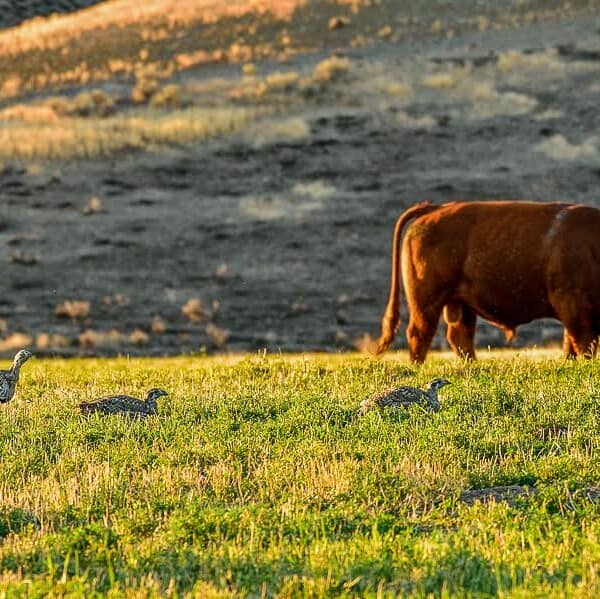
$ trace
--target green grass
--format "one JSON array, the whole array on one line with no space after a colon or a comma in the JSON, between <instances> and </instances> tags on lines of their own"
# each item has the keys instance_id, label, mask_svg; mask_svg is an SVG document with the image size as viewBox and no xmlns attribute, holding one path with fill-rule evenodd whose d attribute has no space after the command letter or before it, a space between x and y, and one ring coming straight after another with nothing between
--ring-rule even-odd
<instances>
[{"instance_id":1,"label":"green grass","mask_svg":"<svg viewBox=\"0 0 600 599\"><path fill-rule=\"evenodd\" d=\"M501 354L471 365L434 355L422 368L409 367L403 354L378 361L358 356L252 357L241 359L186 358L162 360L36 360L25 365L17 398L0 409L0 592L10 596L68 595L73 596L264 596L297 597L359 596L522 597L599 596L600 509L586 490L600 483L600 465L596 453L600 435L598 382L600 364ZM395 384L420 383L441 375L454 382L442 392L443 410L435 415L415 409L356 417L357 404L369 394ZM160 404L161 416L142 423L117 418L79 417L75 403L107 392L126 391L141 395L152 386L165 387L172 395ZM504 485L532 486L536 492L509 502L463 502L464 491Z\"/></svg>"}]
</instances>

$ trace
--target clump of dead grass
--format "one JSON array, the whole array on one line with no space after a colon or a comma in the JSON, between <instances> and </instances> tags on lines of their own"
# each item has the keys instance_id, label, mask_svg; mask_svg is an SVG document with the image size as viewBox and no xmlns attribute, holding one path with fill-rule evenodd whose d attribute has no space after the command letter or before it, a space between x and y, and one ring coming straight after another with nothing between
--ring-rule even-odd
<instances>
[{"instance_id":1,"label":"clump of dead grass","mask_svg":"<svg viewBox=\"0 0 600 599\"><path fill-rule=\"evenodd\" d=\"M77 336L80 347L88 349L101 348L113 348L117 347L123 343L123 336L117 329L111 329L107 331L98 331L91 329L87 329Z\"/></svg>"},{"instance_id":2,"label":"clump of dead grass","mask_svg":"<svg viewBox=\"0 0 600 599\"><path fill-rule=\"evenodd\" d=\"M152 318L151 325L151 329L154 334L160 335L165 333L167 329L167 322L161 317L157 315Z\"/></svg>"},{"instance_id":3,"label":"clump of dead grass","mask_svg":"<svg viewBox=\"0 0 600 599\"><path fill-rule=\"evenodd\" d=\"M25 347L31 346L33 342L33 338L25 333L19 332L15 332L9 336L4 339L0 340L0 352L4 352L14 350L21 349Z\"/></svg>"},{"instance_id":4,"label":"clump of dead grass","mask_svg":"<svg viewBox=\"0 0 600 599\"><path fill-rule=\"evenodd\" d=\"M158 92L160 86L156 79L148 77L141 77L136 80L136 83L131 93L131 97L132 101L139 104L146 103L152 98L152 96Z\"/></svg>"},{"instance_id":5,"label":"clump of dead grass","mask_svg":"<svg viewBox=\"0 0 600 599\"><path fill-rule=\"evenodd\" d=\"M85 320L90 315L91 305L89 301L79 301L76 300L72 301L66 301L56 307L55 314L58 317L69 318L73 320Z\"/></svg>"},{"instance_id":6,"label":"clump of dead grass","mask_svg":"<svg viewBox=\"0 0 600 599\"><path fill-rule=\"evenodd\" d=\"M114 293L116 294L104 296L102 299L102 303L107 306L113 306L121 308L129 306L132 303L129 297L121 293Z\"/></svg>"},{"instance_id":7,"label":"clump of dead grass","mask_svg":"<svg viewBox=\"0 0 600 599\"><path fill-rule=\"evenodd\" d=\"M137 328L129 335L128 339L131 344L139 346L144 346L149 343L150 337L146 332L139 328Z\"/></svg>"},{"instance_id":8,"label":"clump of dead grass","mask_svg":"<svg viewBox=\"0 0 600 599\"><path fill-rule=\"evenodd\" d=\"M315 68L313 74L314 79L319 83L325 83L342 79L349 73L351 65L349 59L343 57L333 56L320 62Z\"/></svg>"},{"instance_id":9,"label":"clump of dead grass","mask_svg":"<svg viewBox=\"0 0 600 599\"><path fill-rule=\"evenodd\" d=\"M192 323L196 324L210 321L214 316L215 312L214 308L208 307L200 298L191 298L182 306L181 311L184 316Z\"/></svg>"},{"instance_id":10,"label":"clump of dead grass","mask_svg":"<svg viewBox=\"0 0 600 599\"><path fill-rule=\"evenodd\" d=\"M447 90L454 89L466 79L469 78L472 72L472 66L470 63L462 67L455 68L445 71L433 73L423 78L422 82L423 86L431 89L442 90Z\"/></svg>"},{"instance_id":11,"label":"clump of dead grass","mask_svg":"<svg viewBox=\"0 0 600 599\"><path fill-rule=\"evenodd\" d=\"M51 349L67 347L73 345L74 341L63 335L50 333L41 333L36 336L35 343L37 348L46 350Z\"/></svg>"},{"instance_id":12,"label":"clump of dead grass","mask_svg":"<svg viewBox=\"0 0 600 599\"><path fill-rule=\"evenodd\" d=\"M122 150L149 150L163 145L188 143L238 131L270 112L268 107L209 109L193 108L171 111L167 113L157 113L150 110L134 114L118 115L100 119L72 118L60 118L52 122L0 121L0 159L68 159L106 156Z\"/></svg>"},{"instance_id":13,"label":"clump of dead grass","mask_svg":"<svg viewBox=\"0 0 600 599\"><path fill-rule=\"evenodd\" d=\"M180 108L186 103L183 98L181 86L177 84L168 84L156 91L150 99L149 104L155 108Z\"/></svg>"},{"instance_id":14,"label":"clump of dead grass","mask_svg":"<svg viewBox=\"0 0 600 599\"><path fill-rule=\"evenodd\" d=\"M591 138L579 144L569 142L563 135L557 134L547 139L535 146L535 150L544 154L553 159L558 161L591 160L597 159L600 155L600 138Z\"/></svg>"},{"instance_id":15,"label":"clump of dead grass","mask_svg":"<svg viewBox=\"0 0 600 599\"><path fill-rule=\"evenodd\" d=\"M209 322L206 326L205 331L217 348L221 348L225 347L230 337L231 333L229 330L218 327L215 323Z\"/></svg>"},{"instance_id":16,"label":"clump of dead grass","mask_svg":"<svg viewBox=\"0 0 600 599\"><path fill-rule=\"evenodd\" d=\"M289 142L296 142L304 140L308 138L310 134L310 128L307 122L301 117L295 117L284 119L264 122L252 131L253 145L258 148L272 143Z\"/></svg>"},{"instance_id":17,"label":"clump of dead grass","mask_svg":"<svg viewBox=\"0 0 600 599\"><path fill-rule=\"evenodd\" d=\"M8 262L14 264L25 266L33 266L38 264L42 261L41 256L20 250L17 250L8 256Z\"/></svg>"},{"instance_id":18,"label":"clump of dead grass","mask_svg":"<svg viewBox=\"0 0 600 599\"><path fill-rule=\"evenodd\" d=\"M97 214L103 211L103 206L101 201L98 197L94 196L87 202L85 206L82 210L82 214L86 216Z\"/></svg>"}]
</instances>

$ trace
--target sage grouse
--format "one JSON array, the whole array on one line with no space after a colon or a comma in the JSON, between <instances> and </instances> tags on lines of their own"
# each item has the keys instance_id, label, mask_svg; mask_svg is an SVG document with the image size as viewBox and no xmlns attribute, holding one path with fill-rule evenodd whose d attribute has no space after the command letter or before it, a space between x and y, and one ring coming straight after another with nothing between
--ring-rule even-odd
<instances>
[{"instance_id":1,"label":"sage grouse","mask_svg":"<svg viewBox=\"0 0 600 599\"><path fill-rule=\"evenodd\" d=\"M157 399L168 394L165 390L154 388L148 391L145 401L130 396L124 395L115 395L102 397L90 402L81 402L78 407L81 413L85 414L98 413L110 415L117 414L140 418L158 414Z\"/></svg>"},{"instance_id":2,"label":"sage grouse","mask_svg":"<svg viewBox=\"0 0 600 599\"><path fill-rule=\"evenodd\" d=\"M441 408L438 398L438 390L447 385L452 384L448 381L441 378L432 379L424 391L415 387L403 386L374 395L362 401L359 410L359 414L363 415L375 407L382 409L386 407L402 407L407 408L412 404L419 404L435 412L439 411Z\"/></svg>"},{"instance_id":3,"label":"sage grouse","mask_svg":"<svg viewBox=\"0 0 600 599\"><path fill-rule=\"evenodd\" d=\"M20 350L15 356L11 368L8 370L4 370L0 371L0 403L6 403L10 401L14 395L17 383L19 379L20 368L27 360L34 355L28 350Z\"/></svg>"}]
</instances>

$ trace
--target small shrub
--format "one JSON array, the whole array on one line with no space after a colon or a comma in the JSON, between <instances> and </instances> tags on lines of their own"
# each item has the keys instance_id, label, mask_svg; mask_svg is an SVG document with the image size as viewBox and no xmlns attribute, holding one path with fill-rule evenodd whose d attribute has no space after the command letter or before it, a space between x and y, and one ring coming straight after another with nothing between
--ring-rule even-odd
<instances>
[{"instance_id":1,"label":"small shrub","mask_svg":"<svg viewBox=\"0 0 600 599\"><path fill-rule=\"evenodd\" d=\"M74 320L84 320L90 315L90 301L66 301L56 307L55 314L58 317L70 318Z\"/></svg>"},{"instance_id":2,"label":"small shrub","mask_svg":"<svg viewBox=\"0 0 600 599\"><path fill-rule=\"evenodd\" d=\"M172 108L181 107L183 103L182 95L180 86L176 84L169 84L157 91L152 97L149 102L150 106L157 108Z\"/></svg>"},{"instance_id":3,"label":"small shrub","mask_svg":"<svg viewBox=\"0 0 600 599\"><path fill-rule=\"evenodd\" d=\"M84 116L94 116L103 117L107 116L113 112L115 103L113 99L107 94L101 90L97 89L87 92L83 92L79 94L74 98L69 111L71 115Z\"/></svg>"},{"instance_id":4,"label":"small shrub","mask_svg":"<svg viewBox=\"0 0 600 599\"><path fill-rule=\"evenodd\" d=\"M158 82L154 79L144 77L140 77L137 81L135 86L132 91L131 98L137 104L147 103L154 94L158 92L159 88Z\"/></svg>"},{"instance_id":5,"label":"small shrub","mask_svg":"<svg viewBox=\"0 0 600 599\"><path fill-rule=\"evenodd\" d=\"M347 75L350 69L350 62L347 58L341 57L333 56L325 60L324 60L317 65L314 70L314 78L317 82L324 83L335 81L340 79Z\"/></svg>"}]
</instances>

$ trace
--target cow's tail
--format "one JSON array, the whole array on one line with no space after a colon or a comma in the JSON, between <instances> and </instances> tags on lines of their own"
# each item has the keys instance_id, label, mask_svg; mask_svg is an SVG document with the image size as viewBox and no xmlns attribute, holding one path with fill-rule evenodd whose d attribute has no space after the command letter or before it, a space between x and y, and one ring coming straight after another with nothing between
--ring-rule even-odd
<instances>
[{"instance_id":1,"label":"cow's tail","mask_svg":"<svg viewBox=\"0 0 600 599\"><path fill-rule=\"evenodd\" d=\"M399 309L401 289L401 252L402 236L403 230L407 223L413 219L436 210L439 207L427 201L415 205L405 211L397 220L394 231L392 253L392 267L390 291L387 305L382 319L381 328L381 335L377 342L375 353L378 354L383 353L390 345L394 339L400 324L400 311Z\"/></svg>"}]
</instances>

